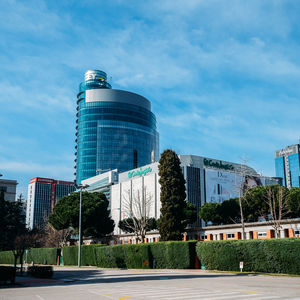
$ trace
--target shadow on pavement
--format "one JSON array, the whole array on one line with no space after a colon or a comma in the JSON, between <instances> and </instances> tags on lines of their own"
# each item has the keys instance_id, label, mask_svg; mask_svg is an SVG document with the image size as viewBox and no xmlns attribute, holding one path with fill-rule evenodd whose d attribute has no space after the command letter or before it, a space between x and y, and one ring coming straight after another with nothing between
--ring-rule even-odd
<instances>
[{"instance_id":1,"label":"shadow on pavement","mask_svg":"<svg viewBox=\"0 0 300 300\"><path fill-rule=\"evenodd\" d=\"M248 276L248 274L230 274L226 273L222 274L212 274L214 273L207 274L203 273L199 274L192 273L180 274L173 273L155 271L155 273L149 272L144 272L138 273L129 271L124 274L114 274L104 273L101 269L87 270L82 269L80 270L55 270L54 275L52 279L44 279L29 277L16 277L16 284L12 285L0 285L0 288L19 288L64 285L68 286L73 285L82 285L106 283L119 283L162 280L189 279L214 278L227 277Z\"/></svg>"}]
</instances>

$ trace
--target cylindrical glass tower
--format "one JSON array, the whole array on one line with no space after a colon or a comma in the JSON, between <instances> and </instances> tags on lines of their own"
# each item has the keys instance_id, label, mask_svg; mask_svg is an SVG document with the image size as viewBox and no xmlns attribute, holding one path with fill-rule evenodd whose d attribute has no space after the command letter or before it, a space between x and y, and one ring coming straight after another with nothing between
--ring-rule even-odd
<instances>
[{"instance_id":1,"label":"cylindrical glass tower","mask_svg":"<svg viewBox=\"0 0 300 300\"><path fill-rule=\"evenodd\" d=\"M156 128L156 120L155 116L151 111L151 104L147 99L137 94L126 91L111 89L111 85L107 81L106 73L98 70L90 70L85 73L85 81L80 84L79 91L77 98L76 154L76 181L79 185L82 180L96 175L105 171L116 169L120 172L122 172L145 165L158 160L159 152L159 135Z\"/></svg>"}]
</instances>

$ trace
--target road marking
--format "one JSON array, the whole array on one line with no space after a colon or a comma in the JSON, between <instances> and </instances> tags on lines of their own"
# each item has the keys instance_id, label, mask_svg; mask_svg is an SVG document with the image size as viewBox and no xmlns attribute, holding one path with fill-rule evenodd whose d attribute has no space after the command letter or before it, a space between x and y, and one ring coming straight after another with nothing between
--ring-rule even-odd
<instances>
[{"instance_id":1,"label":"road marking","mask_svg":"<svg viewBox=\"0 0 300 300\"><path fill-rule=\"evenodd\" d=\"M106 298L115 299L109 295L112 295L108 293L104 294L102 293L104 292L99 291L99 292L92 290L88 290L89 293L95 294L99 296L103 296L103 294Z\"/></svg>"},{"instance_id":2,"label":"road marking","mask_svg":"<svg viewBox=\"0 0 300 300\"><path fill-rule=\"evenodd\" d=\"M38 295L35 296L41 300L46 300L44 298Z\"/></svg>"},{"instance_id":3,"label":"road marking","mask_svg":"<svg viewBox=\"0 0 300 300\"><path fill-rule=\"evenodd\" d=\"M118 298L121 300L122 299L127 299L132 297L129 296L126 296Z\"/></svg>"}]
</instances>

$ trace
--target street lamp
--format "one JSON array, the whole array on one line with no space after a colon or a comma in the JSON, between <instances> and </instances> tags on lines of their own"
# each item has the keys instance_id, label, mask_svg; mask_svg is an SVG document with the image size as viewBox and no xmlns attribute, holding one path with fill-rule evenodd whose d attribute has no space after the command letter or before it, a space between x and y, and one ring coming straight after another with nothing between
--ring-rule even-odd
<instances>
[{"instance_id":1,"label":"street lamp","mask_svg":"<svg viewBox=\"0 0 300 300\"><path fill-rule=\"evenodd\" d=\"M76 184L76 187L80 189L80 199L79 216L79 237L78 254L78 267L82 266L81 265L81 245L82 241L81 226L82 208L82 190L90 186L86 184L87 185L80 184L78 187Z\"/></svg>"}]
</instances>

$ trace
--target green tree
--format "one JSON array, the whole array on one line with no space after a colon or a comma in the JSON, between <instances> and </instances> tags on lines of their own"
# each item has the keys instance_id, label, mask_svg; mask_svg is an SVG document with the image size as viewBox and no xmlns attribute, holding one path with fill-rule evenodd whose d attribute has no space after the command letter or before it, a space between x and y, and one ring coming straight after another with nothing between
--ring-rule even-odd
<instances>
[{"instance_id":1,"label":"green tree","mask_svg":"<svg viewBox=\"0 0 300 300\"><path fill-rule=\"evenodd\" d=\"M183 223L185 227L190 224L192 224L196 222L197 220L197 209L195 205L189 202L186 202L186 208L184 210L184 215L185 215Z\"/></svg>"},{"instance_id":2,"label":"green tree","mask_svg":"<svg viewBox=\"0 0 300 300\"><path fill-rule=\"evenodd\" d=\"M136 231L136 225L137 225L144 222L141 222L135 218L126 218L124 219L119 221L118 226L121 230L127 233L135 233ZM157 229L157 220L154 218L147 218L146 223L146 231L149 231Z\"/></svg>"},{"instance_id":3,"label":"green tree","mask_svg":"<svg viewBox=\"0 0 300 300\"><path fill-rule=\"evenodd\" d=\"M244 211L245 221L248 222L254 222L258 221L259 218L268 214L268 206L266 201L267 197L267 191L265 186L257 186L246 191L243 197L244 201L244 208L243 206Z\"/></svg>"},{"instance_id":4,"label":"green tree","mask_svg":"<svg viewBox=\"0 0 300 300\"><path fill-rule=\"evenodd\" d=\"M294 218L300 217L300 188L298 187L292 187L289 191L288 199L287 202L289 210L289 217Z\"/></svg>"},{"instance_id":5,"label":"green tree","mask_svg":"<svg viewBox=\"0 0 300 300\"><path fill-rule=\"evenodd\" d=\"M237 197L236 199L232 199L226 200L222 202L219 209L219 213L221 217L221 223L224 224L228 224L240 222L240 210L239 201Z\"/></svg>"},{"instance_id":6,"label":"green tree","mask_svg":"<svg viewBox=\"0 0 300 300\"><path fill-rule=\"evenodd\" d=\"M182 240L182 234L185 228L184 219L185 221L185 215L184 211L186 207L185 197L186 199L185 182L180 165L180 161L177 155L174 151L167 149L161 155L158 168L160 177L159 182L161 186L160 198L161 202L161 214L159 230L162 241L175 240Z\"/></svg>"},{"instance_id":7,"label":"green tree","mask_svg":"<svg viewBox=\"0 0 300 300\"><path fill-rule=\"evenodd\" d=\"M82 195L82 232L84 236L90 236L100 238L112 232L114 227L114 222L111 218L108 208L109 203L105 195L97 192L93 193L83 192ZM66 228L72 227L77 230L79 226L79 209L80 193L71 193L71 194L60 199L54 208L53 213L49 217L49 223L57 230L68 229Z\"/></svg>"},{"instance_id":8,"label":"green tree","mask_svg":"<svg viewBox=\"0 0 300 300\"><path fill-rule=\"evenodd\" d=\"M25 217L23 213L23 207L22 209L23 202L19 201L12 202L4 200L4 193L0 191L0 246L0 250L13 250L14 246L14 242L17 236L24 234L26 232L25 221Z\"/></svg>"},{"instance_id":9,"label":"green tree","mask_svg":"<svg viewBox=\"0 0 300 300\"><path fill-rule=\"evenodd\" d=\"M20 257L21 267L21 273L22 269L23 257L25 250L38 245L39 240L36 231L29 231L25 226L25 216L23 210L23 199L22 194L19 196L17 201L13 202L8 201L4 200L4 193L0 192L0 250L11 250L14 256L14 265L16 268L17 261Z\"/></svg>"},{"instance_id":10,"label":"green tree","mask_svg":"<svg viewBox=\"0 0 300 300\"><path fill-rule=\"evenodd\" d=\"M212 224L217 225L221 224L222 218L220 214L220 210L221 204L219 203L207 203L203 204L200 210L199 215L202 220L207 223L210 222L212 222Z\"/></svg>"},{"instance_id":11,"label":"green tree","mask_svg":"<svg viewBox=\"0 0 300 300\"><path fill-rule=\"evenodd\" d=\"M238 199L228 199L230 200L226 200L221 203L205 203L201 208L199 215L201 219L207 223L208 222L212 222L214 225L229 224L241 221L240 220L240 215L239 217L240 207L238 201Z\"/></svg>"}]
</instances>

